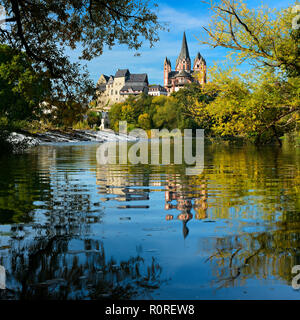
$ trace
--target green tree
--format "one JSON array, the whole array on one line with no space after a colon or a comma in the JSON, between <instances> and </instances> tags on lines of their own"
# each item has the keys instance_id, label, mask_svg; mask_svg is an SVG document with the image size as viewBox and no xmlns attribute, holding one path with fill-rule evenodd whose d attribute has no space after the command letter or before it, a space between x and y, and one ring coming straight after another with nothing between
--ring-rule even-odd
<instances>
[{"instance_id":1,"label":"green tree","mask_svg":"<svg viewBox=\"0 0 300 320\"><path fill-rule=\"evenodd\" d=\"M156 105L156 111L154 115L153 114L153 119L154 127L157 128L161 129L165 128L170 130L178 127L177 124L177 116L178 102L174 97L170 97L166 99L165 98L165 103L162 105Z\"/></svg>"},{"instance_id":2,"label":"green tree","mask_svg":"<svg viewBox=\"0 0 300 320\"><path fill-rule=\"evenodd\" d=\"M123 104L122 103L118 103L113 105L112 105L109 111L110 126L113 130L118 131L119 129L119 121L121 120L122 112L122 108Z\"/></svg>"},{"instance_id":3,"label":"green tree","mask_svg":"<svg viewBox=\"0 0 300 320\"><path fill-rule=\"evenodd\" d=\"M51 115L52 121L55 125L61 126L65 128L70 128L75 124L81 121L83 121L84 115L85 114L87 110L87 106L85 106L80 103L73 101L64 101L60 102L56 102L54 106L54 110Z\"/></svg>"},{"instance_id":4,"label":"green tree","mask_svg":"<svg viewBox=\"0 0 300 320\"><path fill-rule=\"evenodd\" d=\"M0 116L7 117L9 121L16 120L31 119L39 114L40 110L40 103L49 96L50 83L48 78L34 71L28 58L25 53L21 52L6 45L0 45Z\"/></svg>"},{"instance_id":5,"label":"green tree","mask_svg":"<svg viewBox=\"0 0 300 320\"><path fill-rule=\"evenodd\" d=\"M135 118L136 120L136 114L133 106L128 104L126 104L122 106L122 111L121 120L126 121L130 124L136 124Z\"/></svg>"},{"instance_id":6,"label":"green tree","mask_svg":"<svg viewBox=\"0 0 300 320\"><path fill-rule=\"evenodd\" d=\"M223 69L215 67L210 70L211 81L203 88L203 92L206 96L211 98L193 104L190 110L192 114L199 126L209 124L208 128L215 136L230 137L239 136L257 143L261 143L272 142L276 140L281 144L280 137L287 133L294 131L299 123L299 113L293 111L300 105L300 78L286 78L279 74L271 71L267 71L256 73L238 74L231 68Z\"/></svg>"},{"instance_id":7,"label":"green tree","mask_svg":"<svg viewBox=\"0 0 300 320\"><path fill-rule=\"evenodd\" d=\"M195 120L192 111L193 107L197 105L199 106L202 102L207 102L214 98L209 95L203 93L203 88L196 83L191 84L187 85L183 88L177 92L171 94L178 101L177 114L177 120L178 128L182 129L187 128L194 129L198 127L208 130L211 126L211 120L210 116L208 116L207 112L202 112L201 115L202 120L197 122Z\"/></svg>"},{"instance_id":8,"label":"green tree","mask_svg":"<svg viewBox=\"0 0 300 320\"><path fill-rule=\"evenodd\" d=\"M102 115L100 113L91 111L87 114L87 121L90 127L98 126L98 128L101 124Z\"/></svg>"}]
</instances>

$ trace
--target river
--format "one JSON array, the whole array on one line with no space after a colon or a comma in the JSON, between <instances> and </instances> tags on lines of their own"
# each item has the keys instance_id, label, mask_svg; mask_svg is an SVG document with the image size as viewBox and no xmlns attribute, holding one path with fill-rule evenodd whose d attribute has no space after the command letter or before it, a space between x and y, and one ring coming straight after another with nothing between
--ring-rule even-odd
<instances>
[{"instance_id":1,"label":"river","mask_svg":"<svg viewBox=\"0 0 300 320\"><path fill-rule=\"evenodd\" d=\"M20 155L1 155L0 160L0 263L6 270L6 290L1 293L0 297L15 299L238 299L300 299L300 292L292 288L292 267L300 263L300 149L285 145L281 148L273 147L206 145L205 150L205 167L203 173L197 176L186 176L184 165L98 165L96 159L97 143L82 142L73 144L61 143L37 146Z\"/></svg>"}]
</instances>

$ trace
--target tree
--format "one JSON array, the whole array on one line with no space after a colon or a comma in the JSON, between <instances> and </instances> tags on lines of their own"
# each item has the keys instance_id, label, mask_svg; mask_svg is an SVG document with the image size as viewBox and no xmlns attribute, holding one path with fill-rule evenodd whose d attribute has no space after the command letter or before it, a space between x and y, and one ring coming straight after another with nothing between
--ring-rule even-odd
<instances>
[{"instance_id":1,"label":"tree","mask_svg":"<svg viewBox=\"0 0 300 320\"><path fill-rule=\"evenodd\" d=\"M223 135L229 134L233 135L237 134L248 137L252 137L257 142L272 140L274 136L280 143L279 137L285 133L290 132L296 128L299 121L300 105L299 93L300 89L300 49L299 42L300 30L292 29L292 22L296 15L290 8L282 10L272 10L266 7L259 9L248 9L243 0L222 0L218 3L210 1L210 8L215 13L208 28L204 28L208 34L210 40L203 42L213 47L221 46L230 49L235 56L237 62L241 63L246 60L256 66L251 72L256 75L256 80L249 81L243 76L239 79L225 73L225 77L220 74L212 80L220 83L206 86L208 90L216 90L217 97L209 106L214 112L214 129L215 133Z\"/></svg>"},{"instance_id":2,"label":"tree","mask_svg":"<svg viewBox=\"0 0 300 320\"><path fill-rule=\"evenodd\" d=\"M66 127L64 128L71 127L76 123L83 121L84 115L87 110L87 106L85 106L77 102L73 101L60 101L55 103L54 107L55 107L53 112L51 115L53 123L59 126Z\"/></svg>"},{"instance_id":3,"label":"tree","mask_svg":"<svg viewBox=\"0 0 300 320\"><path fill-rule=\"evenodd\" d=\"M147 0L132 1L128 0L70 0L64 1L54 0L0 0L0 4L4 7L8 16L6 20L7 29L0 29L0 43L6 43L15 48L25 51L27 55L33 62L34 70L43 71L54 80L52 90L54 98L59 100L63 97L71 101L81 101L86 102L92 93L92 85L85 70L81 73L79 64L71 63L65 51L66 47L75 50L79 45L82 49L81 59L89 60L102 54L105 47L111 48L117 43L126 45L133 50L141 47L143 39L149 41L151 46L158 40L158 32L162 27L158 22L155 10L156 5Z\"/></svg>"},{"instance_id":4,"label":"tree","mask_svg":"<svg viewBox=\"0 0 300 320\"><path fill-rule=\"evenodd\" d=\"M138 123L139 127L145 130L150 130L151 128L151 120L149 114L145 113L145 114L140 115L138 119Z\"/></svg>"},{"instance_id":5,"label":"tree","mask_svg":"<svg viewBox=\"0 0 300 320\"><path fill-rule=\"evenodd\" d=\"M229 137L239 136L257 143L273 142L275 138L281 144L280 136L295 130L299 121L299 114L293 111L300 103L299 95L300 89L300 78L292 78L284 79L280 74L270 71L271 70L258 73L252 73L239 74L232 68L223 69L215 67L210 70L210 74L211 82L206 85L203 89L203 94L210 98L195 103L190 107L190 111L195 120L200 127L207 129L216 136ZM287 108L291 111L287 113Z\"/></svg>"},{"instance_id":6,"label":"tree","mask_svg":"<svg viewBox=\"0 0 300 320\"><path fill-rule=\"evenodd\" d=\"M117 132L119 129L119 121L121 121L122 109L123 104L121 103L117 103L113 105L112 105L109 111L110 127Z\"/></svg>"},{"instance_id":7,"label":"tree","mask_svg":"<svg viewBox=\"0 0 300 320\"><path fill-rule=\"evenodd\" d=\"M177 112L177 116L178 128L183 129L187 128L194 129L197 127L201 127L203 129L209 129L211 121L206 112L202 112L205 110L202 110L201 115L202 119L201 121L195 122L194 116L192 111L195 106L200 106L201 103L210 101L211 99L210 95L203 93L203 87L196 83L191 84L187 85L183 88L177 92L172 93L172 95L178 102Z\"/></svg>"},{"instance_id":8,"label":"tree","mask_svg":"<svg viewBox=\"0 0 300 320\"><path fill-rule=\"evenodd\" d=\"M209 2L210 8L214 13L208 28L204 28L208 34L209 38L205 43L215 48L219 46L231 49L237 55L237 59L240 63L246 59L260 65L267 66L273 69L280 68L285 71L299 75L300 73L300 59L299 34L300 30L293 30L292 26L292 22L297 13L292 13L292 8L281 10L275 10L265 7L249 9L242 0L222 0L216 3L212 0Z\"/></svg>"},{"instance_id":9,"label":"tree","mask_svg":"<svg viewBox=\"0 0 300 320\"><path fill-rule=\"evenodd\" d=\"M170 130L178 127L177 124L177 114L178 104L177 100L173 97L168 97L170 98L165 99L165 103L162 105L157 105L155 114L153 115L153 119L154 127L160 129L161 129L165 128Z\"/></svg>"},{"instance_id":10,"label":"tree","mask_svg":"<svg viewBox=\"0 0 300 320\"><path fill-rule=\"evenodd\" d=\"M135 111L133 106L128 104L126 104L122 106L122 115L121 117L122 121L127 121L127 123L133 124L137 124L136 123L135 119L136 117Z\"/></svg>"},{"instance_id":11,"label":"tree","mask_svg":"<svg viewBox=\"0 0 300 320\"><path fill-rule=\"evenodd\" d=\"M48 78L34 71L28 58L25 53L5 45L0 45L0 116L7 117L9 121L16 120L23 120L32 118L39 113L39 106L41 102L49 96L50 83Z\"/></svg>"},{"instance_id":12,"label":"tree","mask_svg":"<svg viewBox=\"0 0 300 320\"><path fill-rule=\"evenodd\" d=\"M98 126L98 128L101 124L101 120L102 118L101 113L90 111L87 115L87 121L90 127Z\"/></svg>"}]
</instances>

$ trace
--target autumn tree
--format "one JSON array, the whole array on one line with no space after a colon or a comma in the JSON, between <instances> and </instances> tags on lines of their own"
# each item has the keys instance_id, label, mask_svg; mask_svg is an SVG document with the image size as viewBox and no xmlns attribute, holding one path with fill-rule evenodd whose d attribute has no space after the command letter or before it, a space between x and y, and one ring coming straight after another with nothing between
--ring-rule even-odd
<instances>
[{"instance_id":1,"label":"autumn tree","mask_svg":"<svg viewBox=\"0 0 300 320\"><path fill-rule=\"evenodd\" d=\"M292 29L292 22L296 15L291 8L280 10L272 10L266 7L249 9L242 0L222 0L218 3L210 1L210 7L214 14L209 27L204 28L208 34L208 40L203 42L213 47L223 47L228 49L238 64L246 61L255 67L247 74L238 75L230 69L224 70L210 70L210 77L211 83L205 86L206 93L216 98L207 104L203 102L193 105L193 112L199 124L207 111L213 122L211 129L216 135L227 136L242 136L258 142L269 142L275 139L281 144L280 136L298 129L300 106L300 79L299 30Z\"/></svg>"},{"instance_id":2,"label":"autumn tree","mask_svg":"<svg viewBox=\"0 0 300 320\"><path fill-rule=\"evenodd\" d=\"M145 113L146 114L141 114L138 119L138 126L142 129L146 130L150 130L151 128L151 120L149 114Z\"/></svg>"},{"instance_id":3,"label":"autumn tree","mask_svg":"<svg viewBox=\"0 0 300 320\"><path fill-rule=\"evenodd\" d=\"M246 60L258 66L266 66L274 69L279 68L283 70L299 76L300 72L300 59L299 34L300 30L293 29L292 24L293 20L296 16L296 12L292 11L292 7L282 10L273 9L263 6L261 8L249 9L243 0L222 0L218 2L212 0L208 2L213 15L209 27L204 27L208 35L208 40L203 42L213 47L222 47L230 49L232 53L236 53L236 58L238 62L242 62Z\"/></svg>"}]
</instances>

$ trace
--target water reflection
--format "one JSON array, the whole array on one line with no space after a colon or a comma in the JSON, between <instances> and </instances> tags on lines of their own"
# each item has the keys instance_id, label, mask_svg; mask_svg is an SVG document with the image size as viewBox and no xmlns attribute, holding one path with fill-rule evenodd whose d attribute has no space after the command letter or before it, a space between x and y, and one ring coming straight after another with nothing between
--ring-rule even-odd
<instances>
[{"instance_id":1,"label":"water reflection","mask_svg":"<svg viewBox=\"0 0 300 320\"><path fill-rule=\"evenodd\" d=\"M0 262L7 270L7 290L1 292L2 298L25 299L76 299L193 298L241 298L242 293L247 298L271 297L275 298L298 297L296 292L290 288L292 266L300 263L300 191L300 157L299 150L284 146L283 150L271 148L260 150L249 146L233 148L207 145L205 155L205 170L200 176L186 176L184 165L153 166L149 165L96 165L96 144L76 145L40 146L23 155L0 158ZM272 290L274 283L281 291Z\"/></svg>"},{"instance_id":2,"label":"water reflection","mask_svg":"<svg viewBox=\"0 0 300 320\"><path fill-rule=\"evenodd\" d=\"M193 219L192 208L195 212L195 218L199 220L207 218L207 188L205 183L204 178L198 177L198 181L193 181L193 183L184 185L180 179L176 179L176 176L170 177L167 181L166 189L165 194L165 210L171 210L175 209L180 212L177 217L178 220L182 221L183 225L183 235L185 239L189 235L189 230L187 226L187 222ZM170 214L166 214L166 220L169 221L174 219L174 215ZM203 184L198 185L199 182Z\"/></svg>"}]
</instances>

